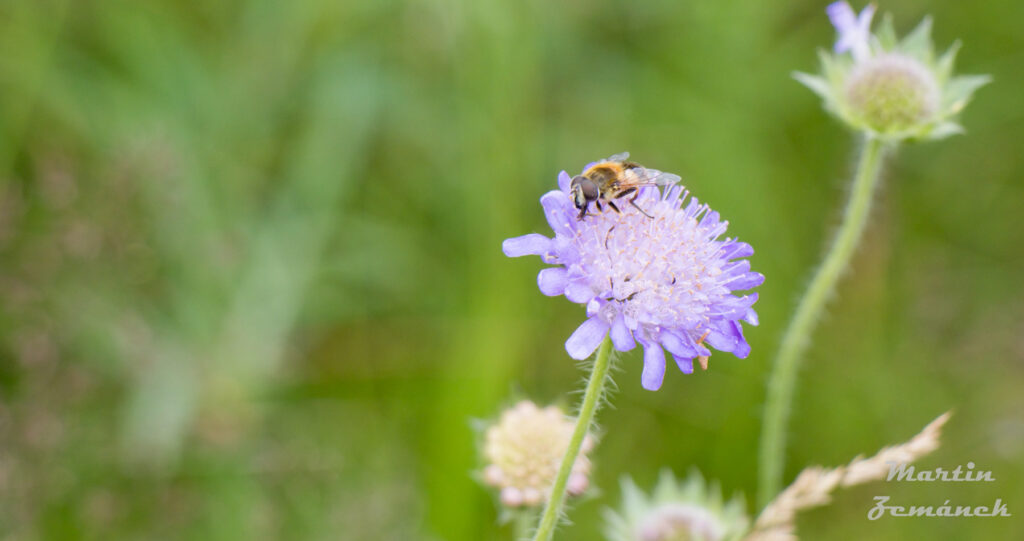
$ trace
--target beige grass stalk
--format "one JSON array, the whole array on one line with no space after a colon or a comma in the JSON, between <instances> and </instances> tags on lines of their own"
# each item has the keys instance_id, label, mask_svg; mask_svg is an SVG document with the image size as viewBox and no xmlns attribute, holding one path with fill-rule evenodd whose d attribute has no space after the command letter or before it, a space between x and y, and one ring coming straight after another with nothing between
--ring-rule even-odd
<instances>
[{"instance_id":1,"label":"beige grass stalk","mask_svg":"<svg viewBox=\"0 0 1024 541\"><path fill-rule=\"evenodd\" d=\"M951 413L946 412L927 425L921 432L903 444L885 447L869 458L856 457L847 465L834 468L810 467L802 471L795 481L766 506L755 523L753 530L744 541L792 541L797 539L795 532L795 518L798 511L830 503L832 492L838 487L848 487L882 479L889 473L891 463L910 463L930 453L939 447L939 439L943 425L948 421Z\"/></svg>"}]
</instances>

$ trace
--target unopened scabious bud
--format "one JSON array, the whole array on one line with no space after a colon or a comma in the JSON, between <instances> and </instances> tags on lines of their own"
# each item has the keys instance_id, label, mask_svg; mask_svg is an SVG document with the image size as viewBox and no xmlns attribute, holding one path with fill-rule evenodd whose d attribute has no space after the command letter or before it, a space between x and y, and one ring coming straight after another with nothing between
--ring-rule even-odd
<instances>
[{"instance_id":1,"label":"unopened scabious bud","mask_svg":"<svg viewBox=\"0 0 1024 541\"><path fill-rule=\"evenodd\" d=\"M545 503L574 429L574 422L555 406L540 408L530 401L521 401L515 406L505 411L498 422L488 428L485 433L484 454L487 464L483 471L484 483L499 489L501 503L508 507L534 507ZM587 434L568 481L567 490L570 495L579 495L586 491L589 484L590 462L586 455L594 446L594 438Z\"/></svg>"},{"instance_id":2,"label":"unopened scabious bud","mask_svg":"<svg viewBox=\"0 0 1024 541\"><path fill-rule=\"evenodd\" d=\"M963 131L954 119L970 99L975 90L989 81L987 76L952 76L952 69L959 43L955 43L940 57L936 57L930 35L931 20L927 17L905 39L897 40L890 16L886 17L879 32L871 33L870 28L874 7L869 5L858 17L846 1L829 5L827 12L839 35L834 54L821 52L822 76L795 73L796 78L822 97L828 110L854 129L891 141L910 139L937 139Z\"/></svg>"},{"instance_id":3,"label":"unopened scabious bud","mask_svg":"<svg viewBox=\"0 0 1024 541\"><path fill-rule=\"evenodd\" d=\"M717 487L707 487L699 474L695 473L681 485L670 472L665 471L651 495L647 496L629 479L623 480L623 503L620 512L606 511L606 538L610 541L736 541L747 531L749 522L744 512L744 505L738 497L725 504Z\"/></svg>"}]
</instances>

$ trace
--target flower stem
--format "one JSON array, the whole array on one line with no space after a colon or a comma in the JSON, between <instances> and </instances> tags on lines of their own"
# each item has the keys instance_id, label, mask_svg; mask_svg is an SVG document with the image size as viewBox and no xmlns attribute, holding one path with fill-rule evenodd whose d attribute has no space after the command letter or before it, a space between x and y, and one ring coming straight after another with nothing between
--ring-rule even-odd
<instances>
[{"instance_id":1,"label":"flower stem","mask_svg":"<svg viewBox=\"0 0 1024 541\"><path fill-rule=\"evenodd\" d=\"M863 232L879 177L883 152L883 142L877 138L866 136L843 219L832 245L801 299L781 341L772 371L769 378L760 445L759 468L759 506L764 507L779 491L783 477L786 431L802 351L809 342L812 331L841 274L847 266Z\"/></svg>"},{"instance_id":2,"label":"flower stem","mask_svg":"<svg viewBox=\"0 0 1024 541\"><path fill-rule=\"evenodd\" d=\"M599 349L589 378L575 427L567 449L560 466L534 537L534 541L547 541L551 539L561 514L565 496L567 482L584 440L590 428L596 411L600 404L609 370L612 345L610 337L606 335Z\"/></svg>"}]
</instances>

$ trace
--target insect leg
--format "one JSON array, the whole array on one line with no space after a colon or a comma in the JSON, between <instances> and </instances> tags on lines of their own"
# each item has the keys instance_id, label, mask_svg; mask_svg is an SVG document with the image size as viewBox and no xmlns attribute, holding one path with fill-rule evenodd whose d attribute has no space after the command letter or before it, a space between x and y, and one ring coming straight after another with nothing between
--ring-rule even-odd
<instances>
[{"instance_id":1,"label":"insect leg","mask_svg":"<svg viewBox=\"0 0 1024 541\"><path fill-rule=\"evenodd\" d=\"M632 198L629 199L629 203L633 206L639 211L647 217L651 219L655 218L649 214L640 207L636 202L640 192L636 191Z\"/></svg>"}]
</instances>

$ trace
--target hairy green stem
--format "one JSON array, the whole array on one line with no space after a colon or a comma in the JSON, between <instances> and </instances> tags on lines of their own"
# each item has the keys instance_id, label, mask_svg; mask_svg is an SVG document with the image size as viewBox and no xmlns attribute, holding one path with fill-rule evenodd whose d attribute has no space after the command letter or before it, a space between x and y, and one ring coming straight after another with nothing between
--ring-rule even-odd
<instances>
[{"instance_id":1,"label":"hairy green stem","mask_svg":"<svg viewBox=\"0 0 1024 541\"><path fill-rule=\"evenodd\" d=\"M561 515L568 480L584 440L591 426L595 413L599 406L609 370L612 345L610 337L606 335L599 349L589 378L574 430L567 449L560 466L534 537L534 541L550 541Z\"/></svg>"},{"instance_id":2,"label":"hairy green stem","mask_svg":"<svg viewBox=\"0 0 1024 541\"><path fill-rule=\"evenodd\" d=\"M830 295L853 254L864 229L879 176L884 148L881 140L868 136L865 140L842 222L831 247L799 302L793 317L783 337L769 378L760 445L758 503L763 508L780 490L785 461L786 432L801 355Z\"/></svg>"}]
</instances>

